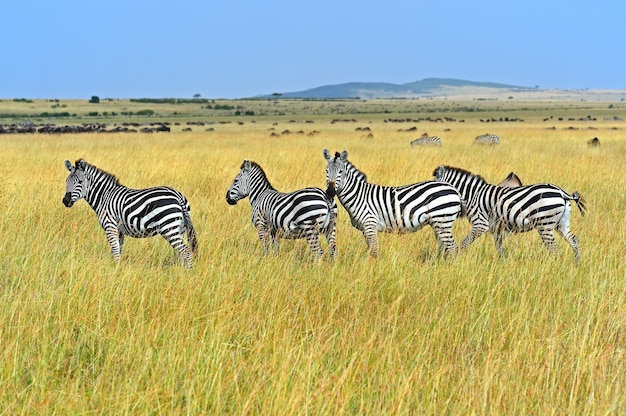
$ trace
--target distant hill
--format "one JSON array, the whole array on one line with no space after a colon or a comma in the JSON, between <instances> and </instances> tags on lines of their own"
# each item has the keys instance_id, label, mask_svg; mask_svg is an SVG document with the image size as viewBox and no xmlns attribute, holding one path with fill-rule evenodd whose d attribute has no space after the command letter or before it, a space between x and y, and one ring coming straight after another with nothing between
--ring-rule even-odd
<instances>
[{"instance_id":1,"label":"distant hill","mask_svg":"<svg viewBox=\"0 0 626 416\"><path fill-rule=\"evenodd\" d=\"M486 82L476 82L463 80L439 78L429 78L422 80L404 84L398 84L379 82L355 82L332 85L322 86L303 91L279 93L282 98L336 99L357 98L363 99L384 98L396 98L441 97L471 94L510 93L515 92L532 91L536 89L534 88Z\"/></svg>"},{"instance_id":2,"label":"distant hill","mask_svg":"<svg viewBox=\"0 0 626 416\"><path fill-rule=\"evenodd\" d=\"M303 91L278 93L255 98L270 98L274 97L312 99L356 99L401 98L411 99L420 98L439 98L459 100L492 99L501 100L506 99L527 100L548 100L577 101L581 100L600 101L613 101L624 102L626 98L626 90L612 89L544 89L537 87L526 87L487 82L477 82L464 80L440 78L428 78L423 80L404 84L398 84L379 82L354 82L332 85L322 86Z\"/></svg>"}]
</instances>

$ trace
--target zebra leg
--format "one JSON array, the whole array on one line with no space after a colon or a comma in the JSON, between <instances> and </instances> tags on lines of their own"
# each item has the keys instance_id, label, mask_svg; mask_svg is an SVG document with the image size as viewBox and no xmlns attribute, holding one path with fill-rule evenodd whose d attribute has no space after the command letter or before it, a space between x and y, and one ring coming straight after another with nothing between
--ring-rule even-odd
<instances>
[{"instance_id":1,"label":"zebra leg","mask_svg":"<svg viewBox=\"0 0 626 416\"><path fill-rule=\"evenodd\" d=\"M377 235L377 230L374 228L366 228L363 232L366 242L370 252L370 257L377 258L379 249Z\"/></svg>"},{"instance_id":2,"label":"zebra leg","mask_svg":"<svg viewBox=\"0 0 626 416\"><path fill-rule=\"evenodd\" d=\"M552 229L546 228L538 228L537 230L542 240L549 251L551 255L556 255L558 250L556 242L552 233Z\"/></svg>"},{"instance_id":3,"label":"zebra leg","mask_svg":"<svg viewBox=\"0 0 626 416\"><path fill-rule=\"evenodd\" d=\"M445 255L456 252L457 248L457 245L453 237L451 228L451 224L441 223L437 222L431 225L435 233L436 238L439 244L440 251Z\"/></svg>"},{"instance_id":4,"label":"zebra leg","mask_svg":"<svg viewBox=\"0 0 626 416\"><path fill-rule=\"evenodd\" d=\"M329 250L329 254L334 261L337 257L336 238L336 226L333 224L326 229L324 234L325 234L328 244Z\"/></svg>"},{"instance_id":5,"label":"zebra leg","mask_svg":"<svg viewBox=\"0 0 626 416\"><path fill-rule=\"evenodd\" d=\"M162 230L159 230L159 234L161 234L165 240L169 243L178 254L179 258L183 259L187 268L192 268L193 265L192 252L188 245L184 241L183 235L180 226L176 225L170 228Z\"/></svg>"},{"instance_id":6,"label":"zebra leg","mask_svg":"<svg viewBox=\"0 0 626 416\"><path fill-rule=\"evenodd\" d=\"M569 224L569 215L570 211L568 210L564 216L560 220L556 228L557 232L567 241L574 251L576 264L579 265L581 261L581 255L578 237L570 231Z\"/></svg>"},{"instance_id":7,"label":"zebra leg","mask_svg":"<svg viewBox=\"0 0 626 416\"><path fill-rule=\"evenodd\" d=\"M568 228L566 233L558 227L557 231L569 244L574 252L576 264L579 265L581 262L581 252L578 238L575 234L571 233Z\"/></svg>"},{"instance_id":8,"label":"zebra leg","mask_svg":"<svg viewBox=\"0 0 626 416\"><path fill-rule=\"evenodd\" d=\"M506 233L502 228L498 227L498 228L494 229L492 233L497 252L500 257L504 257L504 254L503 245L506 234Z\"/></svg>"},{"instance_id":9,"label":"zebra leg","mask_svg":"<svg viewBox=\"0 0 626 416\"><path fill-rule=\"evenodd\" d=\"M308 243L310 248L314 255L316 259L320 259L323 254L323 251L320 245L319 236L319 231L315 228L308 228L305 232L305 237Z\"/></svg>"},{"instance_id":10,"label":"zebra leg","mask_svg":"<svg viewBox=\"0 0 626 416\"><path fill-rule=\"evenodd\" d=\"M270 243L272 238L270 234L266 228L261 226L257 225L257 228L258 236L263 248L263 254L266 255L268 254L269 250Z\"/></svg>"},{"instance_id":11,"label":"zebra leg","mask_svg":"<svg viewBox=\"0 0 626 416\"><path fill-rule=\"evenodd\" d=\"M488 230L488 226L486 224L478 223L474 223L468 235L462 240L461 245L462 250L466 249L470 244L482 235Z\"/></svg>"},{"instance_id":12,"label":"zebra leg","mask_svg":"<svg viewBox=\"0 0 626 416\"><path fill-rule=\"evenodd\" d=\"M273 251L277 254L281 253L280 252L280 240L281 236L280 232L271 232L270 234L270 238L269 243L270 241Z\"/></svg>"},{"instance_id":13,"label":"zebra leg","mask_svg":"<svg viewBox=\"0 0 626 416\"><path fill-rule=\"evenodd\" d=\"M166 239L170 244L177 252L179 257L184 261L187 268L192 268L193 264L192 253L191 249L185 244L182 235L180 235L176 238L172 239Z\"/></svg>"},{"instance_id":14,"label":"zebra leg","mask_svg":"<svg viewBox=\"0 0 626 416\"><path fill-rule=\"evenodd\" d=\"M106 237L111 248L111 252L113 257L115 261L119 262L121 255L121 251L123 242L123 238L120 242L120 237L119 228L112 226L106 226L105 231Z\"/></svg>"}]
</instances>

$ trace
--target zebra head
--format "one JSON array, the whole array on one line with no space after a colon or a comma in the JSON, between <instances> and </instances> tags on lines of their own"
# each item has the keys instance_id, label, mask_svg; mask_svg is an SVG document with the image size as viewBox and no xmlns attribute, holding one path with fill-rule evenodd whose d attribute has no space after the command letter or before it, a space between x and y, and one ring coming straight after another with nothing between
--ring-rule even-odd
<instances>
[{"instance_id":1,"label":"zebra head","mask_svg":"<svg viewBox=\"0 0 626 416\"><path fill-rule=\"evenodd\" d=\"M69 170L70 174L66 180L66 192L63 201L64 205L69 208L72 207L75 202L86 196L87 189L85 171L86 163L83 159L76 161L76 166L73 166L67 159L65 162L65 167Z\"/></svg>"},{"instance_id":2,"label":"zebra head","mask_svg":"<svg viewBox=\"0 0 626 416\"><path fill-rule=\"evenodd\" d=\"M336 193L340 191L345 180L344 176L349 162L347 161L348 155L347 149L342 152L343 153L336 152L333 159L328 149L324 149L323 154L328 163L326 169L326 182L327 188L326 193L328 197L332 199Z\"/></svg>"},{"instance_id":3,"label":"zebra head","mask_svg":"<svg viewBox=\"0 0 626 416\"><path fill-rule=\"evenodd\" d=\"M439 166L433 171L433 175L436 181L445 181L447 170L446 166Z\"/></svg>"},{"instance_id":4,"label":"zebra head","mask_svg":"<svg viewBox=\"0 0 626 416\"><path fill-rule=\"evenodd\" d=\"M229 205L235 205L238 201L247 197L250 193L250 173L252 166L252 162L248 160L244 160L243 164L241 166L240 171L235 178L232 184L227 191L226 196L226 200Z\"/></svg>"}]
</instances>

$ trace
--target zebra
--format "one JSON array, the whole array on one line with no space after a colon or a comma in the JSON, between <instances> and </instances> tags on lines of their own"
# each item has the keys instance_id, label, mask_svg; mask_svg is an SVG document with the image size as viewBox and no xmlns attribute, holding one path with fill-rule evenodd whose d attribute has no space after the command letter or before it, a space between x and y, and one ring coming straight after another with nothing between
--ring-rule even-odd
<instances>
[{"instance_id":1,"label":"zebra","mask_svg":"<svg viewBox=\"0 0 626 416\"><path fill-rule=\"evenodd\" d=\"M475 138L473 143L475 144L488 145L496 145L500 143L500 138L498 135L494 134L486 133L487 134L480 135Z\"/></svg>"},{"instance_id":2,"label":"zebra","mask_svg":"<svg viewBox=\"0 0 626 416\"><path fill-rule=\"evenodd\" d=\"M556 254L557 248L552 231L556 230L569 244L574 251L576 263L580 264L581 258L579 240L570 230L571 200L575 201L582 215L585 215L586 208L585 199L576 191L571 196L557 186L548 183L513 187L506 187L490 185L482 177L462 169L446 166L440 166L433 171L435 179L452 185L458 189L466 206L468 218L472 226L470 231L461 244L462 249L466 248L486 231L492 233L498 254L502 256L504 238L507 233L527 232L536 229L551 254Z\"/></svg>"},{"instance_id":3,"label":"zebra","mask_svg":"<svg viewBox=\"0 0 626 416\"><path fill-rule=\"evenodd\" d=\"M523 186L521 179L513 172L510 172L506 179L498 184L497 186L503 187L507 187L511 188Z\"/></svg>"},{"instance_id":4,"label":"zebra","mask_svg":"<svg viewBox=\"0 0 626 416\"><path fill-rule=\"evenodd\" d=\"M462 207L460 195L454 187L434 181L428 181L394 187L384 186L368 183L366 175L355 167L348 159L348 153L345 149L341 154L336 152L333 159L328 149L324 149L323 154L328 163L326 169L327 194L332 198L336 195L350 217L352 225L363 233L371 257L377 257L379 250L377 232L409 233L417 231L427 224L431 226L439 244L440 251L444 254L456 252L457 246L452 235L452 227L455 220L462 215Z\"/></svg>"},{"instance_id":5,"label":"zebra","mask_svg":"<svg viewBox=\"0 0 626 416\"><path fill-rule=\"evenodd\" d=\"M240 170L226 194L226 200L229 205L235 205L239 200L249 197L252 208L252 222L257 229L258 235L262 243L264 254L268 254L271 243L278 252L280 238L294 239L305 238L316 259L320 259L323 254L323 250L320 245L319 235L324 234L327 240L331 258L335 259L337 255L336 242L336 230L337 204L320 188L310 187L287 193L279 192L272 186L260 165L250 160L244 160Z\"/></svg>"},{"instance_id":6,"label":"zebra","mask_svg":"<svg viewBox=\"0 0 626 416\"><path fill-rule=\"evenodd\" d=\"M193 264L192 255L197 255L197 239L190 215L190 205L187 199L178 191L172 188L163 186L141 189L132 189L122 185L116 177L81 159L75 162L75 167L67 159L64 164L70 173L66 181L66 192L62 202L69 209L79 200L84 198L98 216L99 223L104 230L116 263L120 260L125 236L137 238L151 237L157 234L162 235L184 261L187 267L191 268ZM185 231L189 246L182 239Z\"/></svg>"},{"instance_id":7,"label":"zebra","mask_svg":"<svg viewBox=\"0 0 626 416\"><path fill-rule=\"evenodd\" d=\"M410 142L410 143L412 147L421 146L442 146L442 142L440 137L436 136L429 136L428 133L424 133L421 137Z\"/></svg>"}]
</instances>

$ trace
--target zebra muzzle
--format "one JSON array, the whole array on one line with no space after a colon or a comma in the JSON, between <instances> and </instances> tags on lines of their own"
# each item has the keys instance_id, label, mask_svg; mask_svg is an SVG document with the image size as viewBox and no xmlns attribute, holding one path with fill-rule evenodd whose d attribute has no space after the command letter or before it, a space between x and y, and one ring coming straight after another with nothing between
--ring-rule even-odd
<instances>
[{"instance_id":1,"label":"zebra muzzle","mask_svg":"<svg viewBox=\"0 0 626 416\"><path fill-rule=\"evenodd\" d=\"M334 181L330 182L329 181L325 194L326 192L327 197L332 200L336 194L336 190L335 183Z\"/></svg>"},{"instance_id":2,"label":"zebra muzzle","mask_svg":"<svg viewBox=\"0 0 626 416\"><path fill-rule=\"evenodd\" d=\"M226 195L226 202L230 205L235 205L237 204L237 200L232 199L229 194L228 192Z\"/></svg>"},{"instance_id":3,"label":"zebra muzzle","mask_svg":"<svg viewBox=\"0 0 626 416\"><path fill-rule=\"evenodd\" d=\"M71 198L71 194L70 193L66 193L62 201L65 206L69 208L73 205L73 202Z\"/></svg>"}]
</instances>

